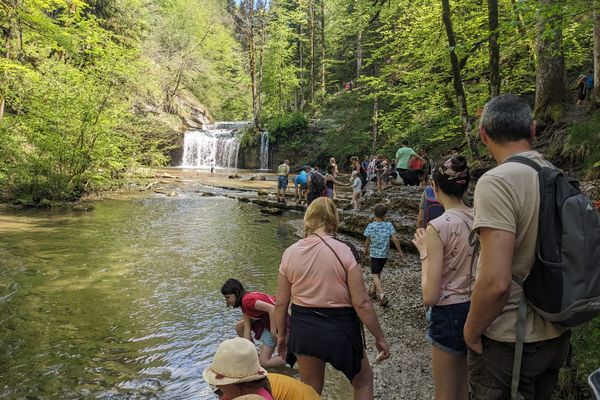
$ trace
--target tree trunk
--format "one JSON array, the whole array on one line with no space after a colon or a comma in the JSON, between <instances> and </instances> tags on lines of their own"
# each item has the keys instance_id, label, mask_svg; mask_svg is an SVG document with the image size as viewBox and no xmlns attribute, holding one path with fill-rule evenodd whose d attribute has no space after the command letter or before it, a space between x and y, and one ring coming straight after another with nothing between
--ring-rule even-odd
<instances>
[{"instance_id":1,"label":"tree trunk","mask_svg":"<svg viewBox=\"0 0 600 400\"><path fill-rule=\"evenodd\" d=\"M321 10L321 96L324 98L326 91L326 46L325 37L326 39L325 32L325 8L324 4L325 0L320 0Z\"/></svg>"},{"instance_id":2,"label":"tree trunk","mask_svg":"<svg viewBox=\"0 0 600 400\"><path fill-rule=\"evenodd\" d=\"M557 122L562 115L569 98L567 88L564 55L562 44L562 0L540 0L540 9L537 24L537 38L536 49L538 64L537 68L536 81L535 109L534 113L536 120L542 124ZM553 9L553 13L548 12Z\"/></svg>"},{"instance_id":3,"label":"tree trunk","mask_svg":"<svg viewBox=\"0 0 600 400\"><path fill-rule=\"evenodd\" d=\"M499 36L498 27L498 0L488 0L489 28L490 33L489 40L489 57L490 79L490 97L493 98L499 95L501 82L500 75L500 68L499 64L500 52L498 41Z\"/></svg>"},{"instance_id":4,"label":"tree trunk","mask_svg":"<svg viewBox=\"0 0 600 400\"><path fill-rule=\"evenodd\" d=\"M358 78L361 76L362 68L362 59L363 55L362 52L362 31L359 31L357 38L356 59L356 78Z\"/></svg>"},{"instance_id":5,"label":"tree trunk","mask_svg":"<svg viewBox=\"0 0 600 400\"><path fill-rule=\"evenodd\" d=\"M310 70L310 98L311 104L314 104L315 84L316 77L315 76L315 17L315 13L314 0L309 0L309 17L310 25L309 23L310 35L310 63L311 61Z\"/></svg>"},{"instance_id":6,"label":"tree trunk","mask_svg":"<svg viewBox=\"0 0 600 400\"><path fill-rule=\"evenodd\" d=\"M296 92L297 94L297 109L301 111L303 110L305 101L304 98L304 90L303 88L305 83L304 80L304 56L302 40L303 32L302 23L300 23L298 29L298 39L297 46L299 65L299 82L300 84Z\"/></svg>"},{"instance_id":7,"label":"tree trunk","mask_svg":"<svg viewBox=\"0 0 600 400\"><path fill-rule=\"evenodd\" d=\"M449 0L442 0L442 5L443 9L442 16L448 38L449 50L449 54L452 68L453 80L453 85L455 90L459 112L463 125L466 142L473 158L475 159L479 157L479 153L475 136L473 135L471 123L468 114L467 101L461 77L460 67L458 58L455 52L456 42L451 19Z\"/></svg>"},{"instance_id":8,"label":"tree trunk","mask_svg":"<svg viewBox=\"0 0 600 400\"><path fill-rule=\"evenodd\" d=\"M372 152L373 156L376 152L376 148L378 135L378 118L379 110L378 97L375 97L373 102L373 106L372 129Z\"/></svg>"},{"instance_id":9,"label":"tree trunk","mask_svg":"<svg viewBox=\"0 0 600 400\"><path fill-rule=\"evenodd\" d=\"M249 23L248 36L248 42L249 65L251 81L252 101L253 113L254 127L256 130L260 129L259 113L258 106L257 91L256 68L256 50L255 46L254 23L254 0L249 0L248 5L248 19Z\"/></svg>"},{"instance_id":10,"label":"tree trunk","mask_svg":"<svg viewBox=\"0 0 600 400\"><path fill-rule=\"evenodd\" d=\"M594 46L593 50L594 66L594 89L592 95L592 102L595 108L596 107L600 106L600 8L600 0L594 0L594 10L593 15L594 21L593 40Z\"/></svg>"}]
</instances>

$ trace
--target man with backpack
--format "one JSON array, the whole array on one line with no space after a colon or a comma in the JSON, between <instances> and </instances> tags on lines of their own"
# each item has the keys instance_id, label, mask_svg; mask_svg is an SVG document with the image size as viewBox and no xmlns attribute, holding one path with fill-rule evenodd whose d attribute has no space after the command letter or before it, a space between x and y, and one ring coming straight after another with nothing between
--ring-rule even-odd
<instances>
[{"instance_id":1,"label":"man with backpack","mask_svg":"<svg viewBox=\"0 0 600 400\"><path fill-rule=\"evenodd\" d=\"M307 206L311 204L316 198L328 195L326 194L326 177L318 171L318 167L314 167L312 171L307 174Z\"/></svg>"},{"instance_id":2,"label":"man with backpack","mask_svg":"<svg viewBox=\"0 0 600 400\"><path fill-rule=\"evenodd\" d=\"M558 378L558 372L565 362L570 345L568 328L544 319L525 299L522 282L530 273L536 261L536 248L541 199L538 173L530 166L508 159L516 155L532 160L541 167L553 167L541 154L533 150L531 144L535 134L535 128L529 105L517 96L506 94L494 98L486 104L481 120L480 137L499 165L484 174L478 181L474 196L475 223L474 230L478 233L481 250L470 310L464 329L464 339L469 347L468 362L470 384L475 399L503 399L508 398L549 399ZM560 297L561 293L552 293L547 288L544 297Z\"/></svg>"}]
</instances>

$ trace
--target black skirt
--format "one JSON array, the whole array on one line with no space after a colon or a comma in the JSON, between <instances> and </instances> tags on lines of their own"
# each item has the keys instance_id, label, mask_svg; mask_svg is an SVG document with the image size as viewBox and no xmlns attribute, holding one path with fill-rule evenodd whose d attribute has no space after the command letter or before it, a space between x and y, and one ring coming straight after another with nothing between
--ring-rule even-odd
<instances>
[{"instance_id":1,"label":"black skirt","mask_svg":"<svg viewBox=\"0 0 600 400\"><path fill-rule=\"evenodd\" d=\"M304 307L292 304L291 324L288 351L300 355L305 355L315 357L329 363L336 369L342 372L351 381L360 372L364 349L361 323L353 307L333 308L316 308Z\"/></svg>"}]
</instances>

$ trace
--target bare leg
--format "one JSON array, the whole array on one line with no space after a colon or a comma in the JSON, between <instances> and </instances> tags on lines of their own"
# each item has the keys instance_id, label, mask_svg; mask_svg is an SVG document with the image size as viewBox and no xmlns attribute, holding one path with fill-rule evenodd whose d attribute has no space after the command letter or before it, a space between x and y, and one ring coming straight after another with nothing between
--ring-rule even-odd
<instances>
[{"instance_id":1,"label":"bare leg","mask_svg":"<svg viewBox=\"0 0 600 400\"><path fill-rule=\"evenodd\" d=\"M375 293L377 294L378 298L380 298L382 297L384 293L383 294L382 286L380 278L380 274L372 274L373 281L373 285L375 289Z\"/></svg>"},{"instance_id":2,"label":"bare leg","mask_svg":"<svg viewBox=\"0 0 600 400\"><path fill-rule=\"evenodd\" d=\"M241 320L237 322L235 328L237 333L239 337L243 337L244 331L244 325L243 320Z\"/></svg>"},{"instance_id":3,"label":"bare leg","mask_svg":"<svg viewBox=\"0 0 600 400\"><path fill-rule=\"evenodd\" d=\"M325 362L318 358L304 355L297 355L297 361L299 366L301 381L313 387L319 395L322 393L324 382Z\"/></svg>"},{"instance_id":4,"label":"bare leg","mask_svg":"<svg viewBox=\"0 0 600 400\"><path fill-rule=\"evenodd\" d=\"M285 365L285 361L279 356L272 357L274 349L261 343L259 357L260 365L265 368L270 368L277 367Z\"/></svg>"},{"instance_id":5,"label":"bare leg","mask_svg":"<svg viewBox=\"0 0 600 400\"><path fill-rule=\"evenodd\" d=\"M452 355L433 346L432 351L432 360L433 376L435 391L435 400L468 400L467 371L467 358Z\"/></svg>"},{"instance_id":6,"label":"bare leg","mask_svg":"<svg viewBox=\"0 0 600 400\"><path fill-rule=\"evenodd\" d=\"M353 387L354 391L353 400L373 400L373 372L370 365L367 357L366 352L363 352L363 356L361 364L361 369L358 375L355 376L351 383Z\"/></svg>"}]
</instances>

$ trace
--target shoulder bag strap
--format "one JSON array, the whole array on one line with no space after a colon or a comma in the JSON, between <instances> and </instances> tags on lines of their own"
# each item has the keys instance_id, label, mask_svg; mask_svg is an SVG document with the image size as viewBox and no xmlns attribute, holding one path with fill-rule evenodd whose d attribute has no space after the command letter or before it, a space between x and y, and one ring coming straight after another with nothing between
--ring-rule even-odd
<instances>
[{"instance_id":1,"label":"shoulder bag strap","mask_svg":"<svg viewBox=\"0 0 600 400\"><path fill-rule=\"evenodd\" d=\"M314 234L331 250L341 265L345 273L346 277L346 284L347 282L347 276L348 274L343 262L341 260L336 251L319 235L315 233Z\"/></svg>"}]
</instances>

